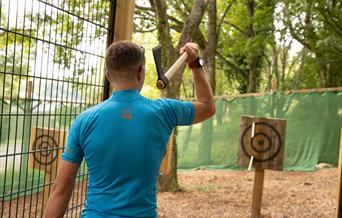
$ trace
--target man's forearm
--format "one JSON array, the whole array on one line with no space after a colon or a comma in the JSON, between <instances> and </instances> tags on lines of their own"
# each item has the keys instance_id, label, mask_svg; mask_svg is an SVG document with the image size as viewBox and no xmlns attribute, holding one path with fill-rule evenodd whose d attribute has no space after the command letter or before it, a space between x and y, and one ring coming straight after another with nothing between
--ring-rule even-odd
<instances>
[{"instance_id":1,"label":"man's forearm","mask_svg":"<svg viewBox=\"0 0 342 218\"><path fill-rule=\"evenodd\" d=\"M211 107L214 107L214 102L213 93L209 83L205 76L205 74L202 68L195 68L197 69L192 69L193 73L193 77L196 95L197 101L201 103L205 104Z\"/></svg>"},{"instance_id":2,"label":"man's forearm","mask_svg":"<svg viewBox=\"0 0 342 218\"><path fill-rule=\"evenodd\" d=\"M59 191L55 188L53 187L45 210L45 214L44 217L47 218L58 218L63 217L66 211L72 194L73 186L63 192Z\"/></svg>"},{"instance_id":3,"label":"man's forearm","mask_svg":"<svg viewBox=\"0 0 342 218\"><path fill-rule=\"evenodd\" d=\"M189 56L187 59L188 66L192 69L193 78L195 89L197 101L193 102L194 110L195 108L195 113L194 118L192 124L195 124L203 121L207 119L215 114L215 107L213 93L209 83L205 76L204 72L202 68L203 64L202 65L201 60L198 56L199 50L199 46L194 43L187 43L181 48L181 52L187 52Z\"/></svg>"}]
</instances>

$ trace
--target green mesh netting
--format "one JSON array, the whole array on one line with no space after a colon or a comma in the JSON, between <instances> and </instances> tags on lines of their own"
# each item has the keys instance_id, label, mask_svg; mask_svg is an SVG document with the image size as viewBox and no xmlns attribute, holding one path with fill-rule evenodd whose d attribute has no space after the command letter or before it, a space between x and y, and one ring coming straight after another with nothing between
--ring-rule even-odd
<instances>
[{"instance_id":1,"label":"green mesh netting","mask_svg":"<svg viewBox=\"0 0 342 218\"><path fill-rule=\"evenodd\" d=\"M284 166L284 170L313 170L318 163L329 163L336 164L338 160L339 144L342 116L342 92L324 92L326 93L294 94L285 95L281 93L266 94L259 97L252 97L236 98L232 100L216 100L216 113L214 117L201 124L185 127L179 127L177 140L178 150L178 169L190 169L202 167L218 169L227 168L234 169L241 168L237 166L237 157L240 133L240 119L241 115L250 115L264 117L284 118L287 119Z\"/></svg>"}]
</instances>

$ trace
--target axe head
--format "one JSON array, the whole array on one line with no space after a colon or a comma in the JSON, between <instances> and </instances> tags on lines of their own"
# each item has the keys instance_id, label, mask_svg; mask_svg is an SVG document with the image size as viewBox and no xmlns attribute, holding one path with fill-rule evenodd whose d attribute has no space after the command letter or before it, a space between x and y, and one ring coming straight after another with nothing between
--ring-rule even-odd
<instances>
[{"instance_id":1,"label":"axe head","mask_svg":"<svg viewBox=\"0 0 342 218\"><path fill-rule=\"evenodd\" d=\"M153 48L152 50L155 63L158 77L157 86L160 89L164 89L166 86L168 82L168 80L164 74L164 71L162 67L162 49L160 45L158 46Z\"/></svg>"}]
</instances>

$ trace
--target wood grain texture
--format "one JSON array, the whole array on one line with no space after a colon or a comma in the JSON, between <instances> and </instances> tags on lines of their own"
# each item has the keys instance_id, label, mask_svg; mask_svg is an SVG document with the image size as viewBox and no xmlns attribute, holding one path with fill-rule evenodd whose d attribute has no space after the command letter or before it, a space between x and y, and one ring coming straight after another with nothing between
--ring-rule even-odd
<instances>
[{"instance_id":1,"label":"wood grain texture","mask_svg":"<svg viewBox=\"0 0 342 218\"><path fill-rule=\"evenodd\" d=\"M50 173L57 170L57 165L59 161L60 163L62 152L63 154L63 148L65 144L65 138L66 136L65 131L61 131L53 129L41 128L37 128L33 127L31 130L30 151L29 158L29 167L32 169L37 169L42 170L45 172ZM40 150L36 151L34 149L34 145L38 137L42 136L43 135L48 136L54 139L55 143L56 141L57 148L50 148L48 149L50 150L46 152L51 152L51 155L45 155L47 156L41 155L41 154ZM50 162L52 163L45 165L40 163L40 162L45 163ZM57 155L56 159L52 161L52 157ZM47 141L46 139L42 139L43 141ZM41 143L37 141L37 144ZM41 162L38 161L35 159L41 160L39 161ZM33 157L37 156L36 157L36 159Z\"/></svg>"},{"instance_id":2,"label":"wood grain texture","mask_svg":"<svg viewBox=\"0 0 342 218\"><path fill-rule=\"evenodd\" d=\"M260 218L261 216L262 197L263 193L264 177L264 170L262 167L258 166L257 166L255 170L254 183L253 190L252 209L252 218Z\"/></svg>"},{"instance_id":3,"label":"wood grain texture","mask_svg":"<svg viewBox=\"0 0 342 218\"><path fill-rule=\"evenodd\" d=\"M133 21L135 6L135 1L133 0L117 0L116 3L116 13L115 18L116 16L115 22L114 41L125 40L129 40L129 42L132 38L133 30Z\"/></svg>"},{"instance_id":4,"label":"wood grain texture","mask_svg":"<svg viewBox=\"0 0 342 218\"><path fill-rule=\"evenodd\" d=\"M340 218L342 215L342 181L341 183L342 177L342 128L341 130L340 141L339 158L338 176L337 187L337 201L336 214L336 218Z\"/></svg>"},{"instance_id":5,"label":"wood grain texture","mask_svg":"<svg viewBox=\"0 0 342 218\"><path fill-rule=\"evenodd\" d=\"M43 204L44 209L47 203L51 190L52 185L57 175L58 168L58 164L61 160L61 156L63 152L63 148L65 144L65 135L66 137L65 131L61 131L53 129L41 128L37 128L33 127L31 131L30 153L29 158L29 167L33 169L37 169L45 172L44 179ZM34 145L38 137L43 136L41 135L52 137L56 143L57 147L52 148L48 147L49 151L46 152L51 152L51 155L41 155L40 151L35 151ZM37 140L37 144L41 142L45 143L48 140L44 139L39 142ZM46 164L41 164L41 162L45 163L50 162L52 163ZM56 154L56 159L52 159ZM37 157L39 161L37 161Z\"/></svg>"},{"instance_id":6,"label":"wood grain texture","mask_svg":"<svg viewBox=\"0 0 342 218\"><path fill-rule=\"evenodd\" d=\"M162 161L160 168L160 173L161 175L168 174L170 172L171 168L171 161L173 153L172 154L173 137L173 131L166 146L165 155Z\"/></svg>"},{"instance_id":7,"label":"wood grain texture","mask_svg":"<svg viewBox=\"0 0 342 218\"><path fill-rule=\"evenodd\" d=\"M246 116L242 116L240 124L240 132L241 130L238 157L238 165L243 166L248 166L251 156L254 156L255 161L253 162L253 166L256 167L258 166L264 169L281 170L283 169L285 137L286 133L286 127L287 121L283 119L279 119L260 117ZM258 160L265 160L275 155L277 152L277 155L269 160L268 161L258 162ZM252 128L254 122L255 124L254 138L252 136ZM244 152L242 144L243 144L246 152L248 156Z\"/></svg>"}]
</instances>

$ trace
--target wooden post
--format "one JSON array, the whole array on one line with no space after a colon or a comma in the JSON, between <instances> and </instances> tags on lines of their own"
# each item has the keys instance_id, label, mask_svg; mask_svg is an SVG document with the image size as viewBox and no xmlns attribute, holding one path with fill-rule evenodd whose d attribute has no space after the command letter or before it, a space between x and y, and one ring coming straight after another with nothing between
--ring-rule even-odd
<instances>
[{"instance_id":1,"label":"wooden post","mask_svg":"<svg viewBox=\"0 0 342 218\"><path fill-rule=\"evenodd\" d=\"M336 214L336 218L340 218L342 215L342 181L341 183L342 177L342 128L341 131L340 142L339 157L339 161L338 174L337 191L337 201Z\"/></svg>"},{"instance_id":2,"label":"wooden post","mask_svg":"<svg viewBox=\"0 0 342 218\"><path fill-rule=\"evenodd\" d=\"M263 195L264 176L264 169L260 166L256 165L255 168L254 184L253 191L252 211L252 218L260 218L261 216L262 194Z\"/></svg>"},{"instance_id":3,"label":"wooden post","mask_svg":"<svg viewBox=\"0 0 342 218\"><path fill-rule=\"evenodd\" d=\"M27 83L26 94L25 99L26 103L25 105L24 112L25 114L29 114L28 116L26 115L24 116L24 120L23 135L24 133L23 140L23 148L22 152L26 152L25 153L29 151L29 146L30 142L29 142L31 127L31 122L32 116L29 115L32 114L33 100L32 101L33 95L33 84L32 80L28 80ZM25 179L26 177L28 166L27 168L28 162L28 154L23 154L22 157L22 166L20 170L22 175L21 178Z\"/></svg>"},{"instance_id":4,"label":"wooden post","mask_svg":"<svg viewBox=\"0 0 342 218\"><path fill-rule=\"evenodd\" d=\"M171 169L172 150L173 143L173 130L170 136L169 140L166 146L165 155L163 158L160 168L160 174L164 175L169 173Z\"/></svg>"},{"instance_id":5,"label":"wooden post","mask_svg":"<svg viewBox=\"0 0 342 218\"><path fill-rule=\"evenodd\" d=\"M110 3L113 4L115 3L114 8L111 7L110 12L111 13L109 23L109 27L110 31L107 38L107 48L113 41L126 40L131 40L133 32L133 21L135 6L135 0L117 0ZM112 92L112 88L108 80L104 77L105 83L105 87L103 95L103 100L105 100L110 96Z\"/></svg>"},{"instance_id":6,"label":"wooden post","mask_svg":"<svg viewBox=\"0 0 342 218\"><path fill-rule=\"evenodd\" d=\"M271 82L271 90L272 92L276 92L278 89L277 83L277 79L275 78L273 78Z\"/></svg>"},{"instance_id":7,"label":"wooden post","mask_svg":"<svg viewBox=\"0 0 342 218\"><path fill-rule=\"evenodd\" d=\"M133 21L135 6L135 0L118 0L110 3L115 4L113 9L111 6L110 13L109 27L110 31L107 38L107 48L113 42L122 40L126 40L130 41L132 39L133 29ZM106 100L111 95L113 88L107 78L104 78L104 92L101 100Z\"/></svg>"},{"instance_id":8,"label":"wooden post","mask_svg":"<svg viewBox=\"0 0 342 218\"><path fill-rule=\"evenodd\" d=\"M132 39L133 27L133 21L135 5L135 1L133 0L117 0L116 3L115 27L114 36L114 41L125 40L130 40Z\"/></svg>"}]
</instances>

